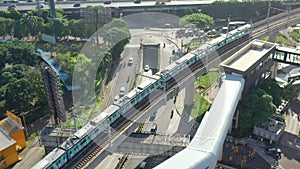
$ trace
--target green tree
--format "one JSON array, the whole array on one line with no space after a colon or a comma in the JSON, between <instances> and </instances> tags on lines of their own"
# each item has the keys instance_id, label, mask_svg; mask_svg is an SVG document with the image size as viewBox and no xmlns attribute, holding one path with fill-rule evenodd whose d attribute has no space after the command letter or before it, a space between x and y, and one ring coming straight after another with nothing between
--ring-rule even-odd
<instances>
[{"instance_id":1,"label":"green tree","mask_svg":"<svg viewBox=\"0 0 300 169\"><path fill-rule=\"evenodd\" d=\"M71 19L69 23L70 35L74 37L75 37L76 40L76 37L82 37L83 35L82 27L82 23L78 20L72 19L72 21Z\"/></svg>"},{"instance_id":2,"label":"green tree","mask_svg":"<svg viewBox=\"0 0 300 169\"><path fill-rule=\"evenodd\" d=\"M29 31L30 36L31 35L34 35L34 27L37 22L37 16L34 16L32 12L28 12L24 14L23 14L20 20L20 23L24 25Z\"/></svg>"},{"instance_id":3,"label":"green tree","mask_svg":"<svg viewBox=\"0 0 300 169\"><path fill-rule=\"evenodd\" d=\"M22 39L23 37L28 36L29 32L29 30L25 27L24 26L21 22L20 20L15 23L14 33L14 37L19 38L17 39Z\"/></svg>"},{"instance_id":4,"label":"green tree","mask_svg":"<svg viewBox=\"0 0 300 169\"><path fill-rule=\"evenodd\" d=\"M54 22L55 32L57 37L63 38L69 35L70 34L69 32L68 25L69 23L67 19L56 18Z\"/></svg>"},{"instance_id":5,"label":"green tree","mask_svg":"<svg viewBox=\"0 0 300 169\"><path fill-rule=\"evenodd\" d=\"M241 136L246 136L253 132L252 131L252 130L254 126L262 123L267 121L267 120L276 110L276 106L272 103L273 99L271 95L269 95L262 89L258 89L252 94L251 94L245 98L242 102L241 106L239 108L239 127Z\"/></svg>"},{"instance_id":6,"label":"green tree","mask_svg":"<svg viewBox=\"0 0 300 169\"><path fill-rule=\"evenodd\" d=\"M193 27L201 28L208 27L214 25L214 21L212 17L206 14L200 13L194 13L192 14L183 16L180 20L179 22L182 26Z\"/></svg>"},{"instance_id":7,"label":"green tree","mask_svg":"<svg viewBox=\"0 0 300 169\"><path fill-rule=\"evenodd\" d=\"M125 39L129 39L130 38L130 34L128 30L129 29L124 28L120 28L114 27L110 29L109 29L107 33L109 34L107 35L110 35L105 37L105 41L108 41L112 43L112 44L116 44L121 41Z\"/></svg>"},{"instance_id":8,"label":"green tree","mask_svg":"<svg viewBox=\"0 0 300 169\"><path fill-rule=\"evenodd\" d=\"M267 94L271 95L273 99L273 103L277 106L279 106L281 103L282 98L281 97L281 89L279 85L277 83L275 79L266 79L258 86L265 91L266 91Z\"/></svg>"},{"instance_id":9,"label":"green tree","mask_svg":"<svg viewBox=\"0 0 300 169\"><path fill-rule=\"evenodd\" d=\"M23 64L19 65L13 65L12 67L6 68L0 71L0 85L1 83L0 92L0 97L2 101L2 107L0 107L1 112L5 112L7 110L15 110L20 113L21 112L29 111L30 110L37 106L44 105L46 104L42 78L41 73L39 68L32 67Z\"/></svg>"},{"instance_id":10,"label":"green tree","mask_svg":"<svg viewBox=\"0 0 300 169\"><path fill-rule=\"evenodd\" d=\"M1 43L0 46L0 56L0 66L1 64L0 70L4 68L5 64L12 64L10 65L19 64L24 64L34 66L36 66L39 61L40 58L38 53L36 52L34 43L25 42L21 41L14 41L11 43Z\"/></svg>"}]
</instances>

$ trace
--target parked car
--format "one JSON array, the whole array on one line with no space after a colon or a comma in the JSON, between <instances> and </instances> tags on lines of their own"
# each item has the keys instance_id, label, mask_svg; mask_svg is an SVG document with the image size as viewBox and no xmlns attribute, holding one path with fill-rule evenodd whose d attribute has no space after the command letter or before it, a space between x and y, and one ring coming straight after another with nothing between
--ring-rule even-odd
<instances>
[{"instance_id":1,"label":"parked car","mask_svg":"<svg viewBox=\"0 0 300 169\"><path fill-rule=\"evenodd\" d=\"M114 102L117 102L119 99L119 95L116 95L114 98Z\"/></svg>"},{"instance_id":2,"label":"parked car","mask_svg":"<svg viewBox=\"0 0 300 169\"><path fill-rule=\"evenodd\" d=\"M150 68L149 65L145 65L144 69L145 71L149 71Z\"/></svg>"},{"instance_id":3,"label":"parked car","mask_svg":"<svg viewBox=\"0 0 300 169\"><path fill-rule=\"evenodd\" d=\"M274 155L280 157L281 157L281 149L273 147L272 148L268 148L264 151L266 151L266 154L270 155Z\"/></svg>"},{"instance_id":4,"label":"parked car","mask_svg":"<svg viewBox=\"0 0 300 169\"><path fill-rule=\"evenodd\" d=\"M125 87L121 87L120 89L119 96L121 97L125 95Z\"/></svg>"},{"instance_id":5,"label":"parked car","mask_svg":"<svg viewBox=\"0 0 300 169\"><path fill-rule=\"evenodd\" d=\"M130 57L128 63L130 65L134 64L133 63L133 57Z\"/></svg>"}]
</instances>

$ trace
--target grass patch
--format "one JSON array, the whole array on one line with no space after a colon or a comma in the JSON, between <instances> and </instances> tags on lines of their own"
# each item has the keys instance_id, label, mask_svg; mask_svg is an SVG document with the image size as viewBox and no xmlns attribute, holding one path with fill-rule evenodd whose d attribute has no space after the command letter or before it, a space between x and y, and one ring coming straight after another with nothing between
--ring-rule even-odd
<instances>
[{"instance_id":1,"label":"grass patch","mask_svg":"<svg viewBox=\"0 0 300 169\"><path fill-rule=\"evenodd\" d=\"M194 106L192 110L191 111L191 116L193 119L197 119L195 120L200 123L202 120L204 116L206 111L207 111L211 104L200 94L196 92L195 97L194 95L195 101Z\"/></svg>"},{"instance_id":2,"label":"grass patch","mask_svg":"<svg viewBox=\"0 0 300 169\"><path fill-rule=\"evenodd\" d=\"M201 76L196 80L195 84L195 88L199 86L200 85L206 88L205 89L205 90L200 92L200 94L204 93L213 83L217 82L218 79L220 75L221 74L217 71L211 71Z\"/></svg>"},{"instance_id":3,"label":"grass patch","mask_svg":"<svg viewBox=\"0 0 300 169\"><path fill-rule=\"evenodd\" d=\"M211 103L204 98L202 94L214 83L217 82L218 79L220 75L221 74L217 71L212 71L205 74L203 75L198 78L195 83L195 89L200 85L206 89L199 92L195 90L194 101L194 106L191 110L191 117L195 119L196 119L196 121L200 123L206 112L209 108L211 105ZM188 110L188 107L184 107L187 108Z\"/></svg>"},{"instance_id":4,"label":"grass patch","mask_svg":"<svg viewBox=\"0 0 300 169\"><path fill-rule=\"evenodd\" d=\"M298 45L294 42L287 39L281 34L279 34L276 38L276 43L277 43L289 46L293 46L294 47Z\"/></svg>"},{"instance_id":5,"label":"grass patch","mask_svg":"<svg viewBox=\"0 0 300 169\"><path fill-rule=\"evenodd\" d=\"M300 40L300 30L298 29L293 29L290 33L289 31L289 35L294 39Z\"/></svg>"},{"instance_id":6,"label":"grass patch","mask_svg":"<svg viewBox=\"0 0 300 169\"><path fill-rule=\"evenodd\" d=\"M263 41L267 41L268 42L270 38L271 37L267 36L261 39Z\"/></svg>"}]
</instances>

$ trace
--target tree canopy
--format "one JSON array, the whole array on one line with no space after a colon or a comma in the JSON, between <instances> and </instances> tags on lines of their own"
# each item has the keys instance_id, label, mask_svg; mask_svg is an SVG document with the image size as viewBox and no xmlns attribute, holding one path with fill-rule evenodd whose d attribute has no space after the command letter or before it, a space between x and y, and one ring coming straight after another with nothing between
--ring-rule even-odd
<instances>
[{"instance_id":1,"label":"tree canopy","mask_svg":"<svg viewBox=\"0 0 300 169\"><path fill-rule=\"evenodd\" d=\"M247 134L252 133L252 130L253 126L257 125L264 122L276 111L276 106L272 103L273 99L272 96L267 94L263 89L259 88L255 91L255 92L251 94L244 99L243 100L241 105L239 109L239 121L240 133L242 136L246 136Z\"/></svg>"},{"instance_id":2,"label":"tree canopy","mask_svg":"<svg viewBox=\"0 0 300 169\"><path fill-rule=\"evenodd\" d=\"M2 43L0 45L0 66L1 64L0 71L0 118L4 118L4 113L8 110L15 110L17 115L23 112L27 112L42 105L46 105L46 101L41 72L38 65L39 61L39 55L35 51L34 47L34 43L25 42L17 41L12 41L14 42Z\"/></svg>"},{"instance_id":3,"label":"tree canopy","mask_svg":"<svg viewBox=\"0 0 300 169\"><path fill-rule=\"evenodd\" d=\"M179 22L180 24L180 25L188 27L196 27L201 29L202 28L208 27L214 25L214 21L212 17L206 14L200 13L195 13L187 15L186 15L181 18Z\"/></svg>"}]
</instances>

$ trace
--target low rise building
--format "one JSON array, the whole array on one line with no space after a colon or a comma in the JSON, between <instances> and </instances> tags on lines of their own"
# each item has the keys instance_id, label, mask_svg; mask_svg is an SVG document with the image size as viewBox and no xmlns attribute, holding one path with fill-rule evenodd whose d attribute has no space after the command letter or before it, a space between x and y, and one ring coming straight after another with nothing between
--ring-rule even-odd
<instances>
[{"instance_id":1,"label":"low rise building","mask_svg":"<svg viewBox=\"0 0 300 169\"><path fill-rule=\"evenodd\" d=\"M269 118L267 122L254 127L253 132L253 134L262 139L266 139L270 141L270 143L274 142L278 142L278 141L282 135L284 131L285 127L285 123L283 122L281 122L271 118Z\"/></svg>"},{"instance_id":2,"label":"low rise building","mask_svg":"<svg viewBox=\"0 0 300 169\"><path fill-rule=\"evenodd\" d=\"M18 151L25 148L26 146L26 141L24 133L24 128L22 125L21 119L13 114L9 112L7 112L7 117L4 119L0 121L0 169L2 169L6 168L20 160L21 160L20 155L19 157Z\"/></svg>"}]
</instances>

